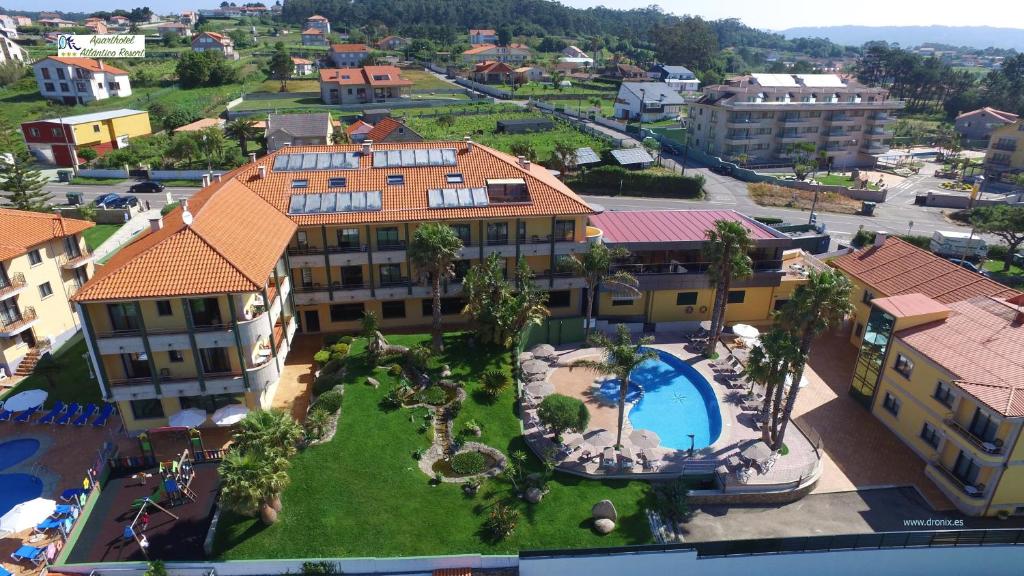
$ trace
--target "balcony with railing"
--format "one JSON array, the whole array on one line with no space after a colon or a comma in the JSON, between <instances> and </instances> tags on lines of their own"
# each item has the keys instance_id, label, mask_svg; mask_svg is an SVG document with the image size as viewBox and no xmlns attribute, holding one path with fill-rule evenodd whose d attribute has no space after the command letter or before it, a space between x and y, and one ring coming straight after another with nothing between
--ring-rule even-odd
<instances>
[{"instance_id":1,"label":"balcony with railing","mask_svg":"<svg viewBox=\"0 0 1024 576\"><path fill-rule=\"evenodd\" d=\"M956 497L965 498L981 502L984 498L985 485L981 483L972 484L965 481L939 461L932 461L926 467L926 475L935 480L938 486L951 497Z\"/></svg>"},{"instance_id":2,"label":"balcony with railing","mask_svg":"<svg viewBox=\"0 0 1024 576\"><path fill-rule=\"evenodd\" d=\"M944 420L945 425L956 433L956 437L966 442L969 446L973 448L984 456L1000 456L1004 453L1003 446L1003 441L999 439L986 440L978 436L968 428L953 418L948 418Z\"/></svg>"},{"instance_id":3,"label":"balcony with railing","mask_svg":"<svg viewBox=\"0 0 1024 576\"><path fill-rule=\"evenodd\" d=\"M0 274L0 300L5 300L13 297L24 291L27 285L24 274L19 272L12 275L8 278Z\"/></svg>"},{"instance_id":4,"label":"balcony with railing","mask_svg":"<svg viewBox=\"0 0 1024 576\"><path fill-rule=\"evenodd\" d=\"M27 307L22 311L15 309L12 311L5 311L0 314L0 337L10 338L31 328L38 320L37 313L33 307Z\"/></svg>"},{"instance_id":5,"label":"balcony with railing","mask_svg":"<svg viewBox=\"0 0 1024 576\"><path fill-rule=\"evenodd\" d=\"M77 254L69 254L69 259L61 265L64 270L73 270L84 266L94 261L95 257L94 255L86 251L87 252L80 252Z\"/></svg>"},{"instance_id":6,"label":"balcony with railing","mask_svg":"<svg viewBox=\"0 0 1024 576\"><path fill-rule=\"evenodd\" d=\"M1013 140L999 140L1001 141L994 142L991 146L992 149L1003 151L1012 152L1016 151L1017 147L1017 142Z\"/></svg>"}]
</instances>

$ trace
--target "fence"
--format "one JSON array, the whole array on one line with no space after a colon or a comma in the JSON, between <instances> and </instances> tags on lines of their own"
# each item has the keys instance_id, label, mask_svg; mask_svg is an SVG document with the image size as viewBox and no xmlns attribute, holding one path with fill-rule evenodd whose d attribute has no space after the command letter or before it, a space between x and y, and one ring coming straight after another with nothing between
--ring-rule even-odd
<instances>
[{"instance_id":1,"label":"fence","mask_svg":"<svg viewBox=\"0 0 1024 576\"><path fill-rule=\"evenodd\" d=\"M201 180L203 176L208 174L209 172L205 170L149 170L149 178L152 180ZM225 172L230 169L221 169L223 170L214 169L213 172Z\"/></svg>"},{"instance_id":2,"label":"fence","mask_svg":"<svg viewBox=\"0 0 1024 576\"><path fill-rule=\"evenodd\" d=\"M244 117L262 115L279 112L296 113L304 111L317 111L346 112L357 113L369 109L387 108L392 110L406 108L427 108L448 107L468 102L464 100L444 99L423 99L419 100L407 99L389 99L382 102L371 102L362 104L330 105L321 103L285 108L274 108L274 107L240 111L234 110L227 110L226 115L227 120L232 120Z\"/></svg>"},{"instance_id":3,"label":"fence","mask_svg":"<svg viewBox=\"0 0 1024 576\"><path fill-rule=\"evenodd\" d=\"M101 169L91 168L89 169L80 169L78 172L78 176L92 178L121 178L125 179L129 178L129 173L127 169Z\"/></svg>"},{"instance_id":4,"label":"fence","mask_svg":"<svg viewBox=\"0 0 1024 576\"><path fill-rule=\"evenodd\" d=\"M554 115L559 118L568 122L580 132L602 139L610 143L615 147L621 148L628 147L636 147L635 143L631 138L625 137L620 138L589 125L586 121L566 111L561 111L555 106L542 101L530 99L529 106ZM608 124L621 125L621 124L601 118L596 118L594 122L618 130L612 126Z\"/></svg>"},{"instance_id":5,"label":"fence","mask_svg":"<svg viewBox=\"0 0 1024 576\"><path fill-rule=\"evenodd\" d=\"M455 83L457 84L499 99L511 99L513 95L511 92L463 78L456 78Z\"/></svg>"}]
</instances>

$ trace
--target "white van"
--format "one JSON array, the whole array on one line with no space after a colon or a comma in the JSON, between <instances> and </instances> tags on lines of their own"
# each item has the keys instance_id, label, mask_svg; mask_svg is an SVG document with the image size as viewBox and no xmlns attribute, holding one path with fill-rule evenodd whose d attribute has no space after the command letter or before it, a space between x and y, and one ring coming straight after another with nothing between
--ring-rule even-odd
<instances>
[{"instance_id":1,"label":"white van","mask_svg":"<svg viewBox=\"0 0 1024 576\"><path fill-rule=\"evenodd\" d=\"M988 248L985 240L976 236L972 237L968 232L944 231L935 231L930 242L930 250L934 253L945 257L962 258L984 258L987 254Z\"/></svg>"}]
</instances>

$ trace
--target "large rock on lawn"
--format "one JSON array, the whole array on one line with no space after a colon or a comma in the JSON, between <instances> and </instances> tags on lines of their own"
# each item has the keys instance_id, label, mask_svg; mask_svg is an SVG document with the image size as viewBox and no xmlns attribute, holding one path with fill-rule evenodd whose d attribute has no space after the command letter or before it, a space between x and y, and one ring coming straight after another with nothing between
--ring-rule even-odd
<instances>
[{"instance_id":1,"label":"large rock on lawn","mask_svg":"<svg viewBox=\"0 0 1024 576\"><path fill-rule=\"evenodd\" d=\"M600 534L604 535L609 533L614 530L615 526L615 522L609 519L605 518L602 518L595 520L594 525L595 530Z\"/></svg>"},{"instance_id":2,"label":"large rock on lawn","mask_svg":"<svg viewBox=\"0 0 1024 576\"><path fill-rule=\"evenodd\" d=\"M539 344L531 350L535 358L544 360L549 359L555 356L555 351L554 347L548 344Z\"/></svg>"},{"instance_id":3,"label":"large rock on lawn","mask_svg":"<svg viewBox=\"0 0 1024 576\"><path fill-rule=\"evenodd\" d=\"M617 521L617 511L612 502L606 499L599 502L592 507L592 517L595 519L607 519L613 521L611 522Z\"/></svg>"},{"instance_id":4,"label":"large rock on lawn","mask_svg":"<svg viewBox=\"0 0 1024 576\"><path fill-rule=\"evenodd\" d=\"M530 352L521 352L518 357L518 362L521 363L534 359L534 355Z\"/></svg>"},{"instance_id":5,"label":"large rock on lawn","mask_svg":"<svg viewBox=\"0 0 1024 576\"><path fill-rule=\"evenodd\" d=\"M367 377L366 380L367 385L371 386L375 389L379 388L380 384L379 381L372 377Z\"/></svg>"},{"instance_id":6,"label":"large rock on lawn","mask_svg":"<svg viewBox=\"0 0 1024 576\"><path fill-rule=\"evenodd\" d=\"M540 502L543 496L543 492L539 488L531 487L526 491L525 496L526 501L532 504L535 504Z\"/></svg>"}]
</instances>

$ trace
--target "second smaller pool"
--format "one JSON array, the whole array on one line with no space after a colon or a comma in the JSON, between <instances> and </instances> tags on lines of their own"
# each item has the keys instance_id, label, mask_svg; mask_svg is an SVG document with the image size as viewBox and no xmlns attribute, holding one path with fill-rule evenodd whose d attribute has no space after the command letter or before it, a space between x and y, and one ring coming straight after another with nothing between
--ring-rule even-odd
<instances>
[{"instance_id":1,"label":"second smaller pool","mask_svg":"<svg viewBox=\"0 0 1024 576\"><path fill-rule=\"evenodd\" d=\"M0 471L9 468L28 458L37 452L40 446L39 440L28 438L22 438L0 443Z\"/></svg>"},{"instance_id":2,"label":"second smaller pool","mask_svg":"<svg viewBox=\"0 0 1024 576\"><path fill-rule=\"evenodd\" d=\"M35 476L27 474L0 474L0 517L20 503L35 499L42 494L43 486L42 480Z\"/></svg>"}]
</instances>

